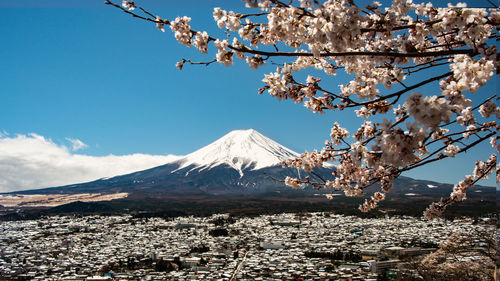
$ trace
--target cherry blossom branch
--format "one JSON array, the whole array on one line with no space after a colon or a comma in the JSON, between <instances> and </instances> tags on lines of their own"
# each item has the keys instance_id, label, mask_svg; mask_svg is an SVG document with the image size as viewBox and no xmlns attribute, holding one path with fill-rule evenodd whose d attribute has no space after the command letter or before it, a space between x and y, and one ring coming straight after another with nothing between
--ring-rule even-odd
<instances>
[{"instance_id":1,"label":"cherry blossom branch","mask_svg":"<svg viewBox=\"0 0 500 281\"><path fill-rule=\"evenodd\" d=\"M143 8L142 7L138 7L140 10L154 19L156 19L156 16L151 13Z\"/></svg>"},{"instance_id":2,"label":"cherry blossom branch","mask_svg":"<svg viewBox=\"0 0 500 281\"><path fill-rule=\"evenodd\" d=\"M404 25L391 27L390 31L388 28L360 28L361 32L378 32L399 31L407 29L412 29L416 28L416 24L413 24L409 25ZM434 21L421 22L423 23L428 26L429 26L433 25L442 21L443 20L432 20Z\"/></svg>"},{"instance_id":3,"label":"cherry blossom branch","mask_svg":"<svg viewBox=\"0 0 500 281\"><path fill-rule=\"evenodd\" d=\"M473 56L477 54L477 51L470 49L454 49L452 50L447 50L424 52L409 52L405 53L399 52L382 52L360 51L338 52L328 52L320 53L318 57L334 57L357 56L387 57L404 58L436 57L443 56L462 54ZM257 55L272 57L311 57L316 56L312 53L306 52L269 52L252 49L246 46L242 47L235 47L228 44L228 48L235 51ZM156 23L165 24L170 25L170 21L166 20L167 19L156 20L144 17L130 11L108 0L104 3L115 7L134 17ZM149 15L153 15L142 8L139 8ZM212 37L208 37L210 41L215 41L216 39ZM191 30L191 34L195 34L199 31Z\"/></svg>"},{"instance_id":4,"label":"cherry blossom branch","mask_svg":"<svg viewBox=\"0 0 500 281\"><path fill-rule=\"evenodd\" d=\"M365 121L351 139L348 131L335 123L331 131L331 141L327 141L321 152L304 153L298 158L287 161L283 165L306 170L320 180L286 178L279 181L297 189L309 184L317 188L330 188L336 191L342 191L348 196L362 196L364 188L376 184L381 184L381 192L376 192L359 207L363 211L374 208L391 188L393 180L403 172L464 152L489 138L493 147L500 152L495 134L498 127L494 121L478 123L474 114L480 113L484 118L500 115L500 108L489 98L472 108L474 93L491 79L498 66L498 51L493 39L498 39L500 11L493 9L467 9L463 3L453 7L437 9L430 4L414 4L410 1L394 1L390 7L379 9L380 3L375 3L362 10L350 0L344 6L335 1L315 2L301 2L299 8L280 0L245 0L249 7L262 9L257 13L241 14L214 8L213 18L228 37L218 39L190 28L190 17L178 17L171 22L140 8L144 16L130 11L136 8L134 1L122 1L122 7L107 0L106 4L116 7L136 18L155 23L158 30L165 31L164 25L169 25L177 41L186 46L193 46L206 55L210 41L217 48L216 59L204 62L195 62L183 58L176 66L181 69L185 63L207 65L217 62L231 67L235 58L243 60L254 70L272 58L280 58L277 71L264 76L265 86L259 89L259 94L266 92L280 100L290 99L316 113L323 113L327 110L354 108L358 117L368 118L376 114L387 114L392 108L394 116L379 123ZM312 68L320 69L327 75L335 75L338 68L354 76L350 82L341 86L338 95L319 86L320 78L309 76L304 83L295 81L294 72ZM432 72L424 79L409 87L405 79L412 74L446 65L450 72L436 75ZM330 161L339 162L333 180L324 179L312 170ZM453 202L465 197L464 191L472 180L460 183L450 198ZM439 91L425 95L414 90L439 80ZM380 85L389 89L397 83L404 88L388 94L380 93ZM250 20L262 16L264 23L257 23ZM477 169L485 171L484 162L480 162ZM429 213L445 207L444 203L433 209Z\"/></svg>"},{"instance_id":5,"label":"cherry blossom branch","mask_svg":"<svg viewBox=\"0 0 500 281\"><path fill-rule=\"evenodd\" d=\"M441 198L440 202L433 203L424 211L424 215L427 219L431 220L442 215L442 214L448 206L456 202L464 200L466 197L466 190L471 187L475 185L478 181L486 177L493 172L496 167L496 156L494 153L486 162L478 161L475 168L474 172L474 176L466 176L466 178L457 185L454 186L453 191L450 196L446 198Z\"/></svg>"},{"instance_id":6,"label":"cherry blossom branch","mask_svg":"<svg viewBox=\"0 0 500 281\"><path fill-rule=\"evenodd\" d=\"M401 69L406 70L410 70L414 68L416 68L427 65L433 65L437 62L444 60L448 60L452 58L453 57L441 57L434 59L430 61L413 65L409 66L401 67ZM393 67L392 65L389 66Z\"/></svg>"},{"instance_id":7,"label":"cherry blossom branch","mask_svg":"<svg viewBox=\"0 0 500 281\"><path fill-rule=\"evenodd\" d=\"M237 14L236 16L241 19L249 17L258 16L267 15L270 13L266 12L261 13L247 14Z\"/></svg>"},{"instance_id":8,"label":"cherry blossom branch","mask_svg":"<svg viewBox=\"0 0 500 281\"><path fill-rule=\"evenodd\" d=\"M449 156L443 155L439 155L438 157L421 162L418 163L399 170L401 172L408 171L421 166L446 158L451 157ZM457 154L465 152L471 148L491 137L497 134L495 133L497 132L490 132L490 133L480 138L472 143L461 149L459 149L461 150L455 154ZM446 147L442 147L438 152L442 150L442 149ZM462 139L464 138L459 138Z\"/></svg>"},{"instance_id":9,"label":"cherry blossom branch","mask_svg":"<svg viewBox=\"0 0 500 281\"><path fill-rule=\"evenodd\" d=\"M482 102L478 105L472 108L472 111L476 111L478 109L482 106L493 100L495 97L498 101L499 97L496 97L496 95L488 98ZM447 126L451 125L458 122L456 118L455 120L448 122L440 126L442 128L446 127ZM430 134L429 137L431 136Z\"/></svg>"},{"instance_id":10,"label":"cherry blossom branch","mask_svg":"<svg viewBox=\"0 0 500 281\"><path fill-rule=\"evenodd\" d=\"M425 158L406 167L397 169L394 169L388 166L383 168L392 171L381 176L377 177L373 177L369 179L367 184L358 186L358 190L363 190L373 185L381 182L384 177L397 177L403 172L411 170L421 166L429 164L433 162L446 158L453 157L441 154L437 157L430 159L429 158L435 155L441 151L449 145L446 145L436 150ZM466 151L487 139L497 134L494 132L490 132L490 133L482 137L468 145L464 147L457 152L453 156L460 153L466 152ZM310 184L318 188L318 189L327 187L327 182L322 183L310 181L308 177L306 180L293 179L295 184ZM451 143L459 141L465 138L463 137L452 141ZM290 182L292 179L287 179ZM333 190L336 191L343 191L341 190Z\"/></svg>"},{"instance_id":11,"label":"cherry blossom branch","mask_svg":"<svg viewBox=\"0 0 500 281\"><path fill-rule=\"evenodd\" d=\"M187 63L193 65L203 65L208 66L213 63L217 62L216 58L210 61L202 62L194 62L189 59L182 58L181 61L176 64L176 66L179 70L183 70L182 69L185 63Z\"/></svg>"},{"instance_id":12,"label":"cherry blossom branch","mask_svg":"<svg viewBox=\"0 0 500 281\"><path fill-rule=\"evenodd\" d=\"M153 19L142 16L138 14L124 8L123 7L108 0L105 0L104 4L113 6L134 17L137 18L155 23L160 23L169 24L171 23L167 20L165 20L159 21L154 19L155 18L152 14L141 8L138 9L140 9L147 14L153 17Z\"/></svg>"},{"instance_id":13,"label":"cherry blossom branch","mask_svg":"<svg viewBox=\"0 0 500 281\"><path fill-rule=\"evenodd\" d=\"M424 161L425 160L446 148L447 145L438 149L427 157L423 159L415 164L404 168L397 169L389 173L384 175L383 177L392 176L398 176L402 173L424 165L426 165L439 160L450 157L442 154L435 158ZM491 133L468 145L455 154L457 154L465 152L471 148L475 146L481 142L496 134L495 132L491 132ZM377 183L379 183L382 177L376 177L370 179L370 183L359 187L362 190L367 188ZM462 139L464 138L459 138ZM319 184L321 183L316 183Z\"/></svg>"},{"instance_id":14,"label":"cherry blossom branch","mask_svg":"<svg viewBox=\"0 0 500 281\"><path fill-rule=\"evenodd\" d=\"M484 127L481 127L473 129L468 129L461 131L452 133L445 135L444 135L429 142L425 142L426 147L427 146L440 141L445 140L449 140L450 137L458 135L461 135L465 133L470 133L477 132L482 130L486 130L490 131L490 129L486 127L482 126ZM451 143L460 141L464 138L460 138L460 139L448 141L447 143ZM442 148L443 150L446 146Z\"/></svg>"},{"instance_id":15,"label":"cherry blossom branch","mask_svg":"<svg viewBox=\"0 0 500 281\"><path fill-rule=\"evenodd\" d=\"M437 76L428 79L403 89L392 94L387 95L380 97L380 98L369 101L346 106L347 107L352 107L363 106L382 101L389 99L389 98L401 96L403 94L412 90L420 87L427 84L441 79L449 76L453 74L452 72L447 72L447 73Z\"/></svg>"},{"instance_id":16,"label":"cherry blossom branch","mask_svg":"<svg viewBox=\"0 0 500 281\"><path fill-rule=\"evenodd\" d=\"M318 86L316 86L316 89L328 94L334 98L338 98L344 100L345 100L345 104L344 108L348 108L364 106L375 104L378 102L384 101L391 98L396 97L396 99L390 104L394 104L398 101L399 97L405 93L430 83L447 77L453 74L452 72L447 72L447 73L434 77L428 79L420 82L411 86L405 86L405 88L392 94L385 95L373 100L368 101L364 102L357 102L346 96L341 96L337 95ZM294 83L303 87L307 86L293 80ZM322 109L327 109L326 107Z\"/></svg>"},{"instance_id":17,"label":"cherry blossom branch","mask_svg":"<svg viewBox=\"0 0 500 281\"><path fill-rule=\"evenodd\" d=\"M451 63L449 62L444 62L442 63L438 63L430 64L426 66L419 68L415 70L409 70L405 73L408 75L427 69L434 67L443 65L447 65Z\"/></svg>"},{"instance_id":18,"label":"cherry blossom branch","mask_svg":"<svg viewBox=\"0 0 500 281\"><path fill-rule=\"evenodd\" d=\"M489 1L487 2L491 4L493 8L499 8L499 6L495 4L495 3L490 0L486 0Z\"/></svg>"},{"instance_id":19,"label":"cherry blossom branch","mask_svg":"<svg viewBox=\"0 0 500 281\"><path fill-rule=\"evenodd\" d=\"M462 54L473 56L477 54L476 50L470 49L455 49L453 50L432 51L426 52L410 52L406 53L400 52L383 52L361 51L337 52L324 52L319 54L319 57L335 57L358 56L381 57L409 58L435 57ZM272 57L312 57L316 56L312 53L306 52L272 52L262 51L251 49L247 47L243 48L238 48L231 46L227 46L232 50L245 53L254 54Z\"/></svg>"}]
</instances>

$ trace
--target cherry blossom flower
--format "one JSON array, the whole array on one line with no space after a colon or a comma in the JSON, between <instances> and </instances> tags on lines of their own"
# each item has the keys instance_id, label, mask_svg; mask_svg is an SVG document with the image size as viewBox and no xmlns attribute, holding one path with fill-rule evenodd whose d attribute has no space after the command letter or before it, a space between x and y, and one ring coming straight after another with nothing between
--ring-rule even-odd
<instances>
[{"instance_id":1,"label":"cherry blossom flower","mask_svg":"<svg viewBox=\"0 0 500 281\"><path fill-rule=\"evenodd\" d=\"M207 53L208 44L209 36L207 33L208 32L197 32L196 35L193 45L201 52L205 54Z\"/></svg>"},{"instance_id":2,"label":"cherry blossom flower","mask_svg":"<svg viewBox=\"0 0 500 281\"><path fill-rule=\"evenodd\" d=\"M176 64L176 68L179 68L177 69L182 70L183 67L185 62L183 61L178 62Z\"/></svg>"},{"instance_id":3,"label":"cherry blossom flower","mask_svg":"<svg viewBox=\"0 0 500 281\"><path fill-rule=\"evenodd\" d=\"M185 16L183 17L177 17L175 20L170 23L170 27L171 29L174 33L174 35L178 42L186 46L190 47L191 45L192 34L191 30L190 25L191 18ZM199 40L203 40L203 34L200 34L201 39Z\"/></svg>"},{"instance_id":4,"label":"cherry blossom flower","mask_svg":"<svg viewBox=\"0 0 500 281\"><path fill-rule=\"evenodd\" d=\"M246 61L249 66L253 69L255 70L260 66L264 65L265 64L264 61L260 55L256 55L251 58L247 57L246 56Z\"/></svg>"},{"instance_id":5,"label":"cherry blossom flower","mask_svg":"<svg viewBox=\"0 0 500 281\"><path fill-rule=\"evenodd\" d=\"M302 188L304 185L298 180L290 177L286 177L284 183L285 181L285 184L296 189Z\"/></svg>"},{"instance_id":6,"label":"cherry blossom flower","mask_svg":"<svg viewBox=\"0 0 500 281\"><path fill-rule=\"evenodd\" d=\"M129 1L123 0L122 3L122 7L123 7L129 10L130 11L134 10L136 7L134 1Z\"/></svg>"},{"instance_id":7,"label":"cherry blossom flower","mask_svg":"<svg viewBox=\"0 0 500 281\"><path fill-rule=\"evenodd\" d=\"M491 116L489 115L495 114L497 119L500 117L499 115L500 113L500 107L497 107L495 103L490 100L489 99L486 103L480 106L479 112L483 117L488 118Z\"/></svg>"},{"instance_id":8,"label":"cherry blossom flower","mask_svg":"<svg viewBox=\"0 0 500 281\"><path fill-rule=\"evenodd\" d=\"M453 157L458 153L460 152L460 148L458 146L449 144L444 151L444 154L449 157Z\"/></svg>"},{"instance_id":9,"label":"cherry blossom flower","mask_svg":"<svg viewBox=\"0 0 500 281\"><path fill-rule=\"evenodd\" d=\"M156 25L157 29L161 30L159 31L165 32L164 24L162 19L158 16L156 16Z\"/></svg>"}]
</instances>

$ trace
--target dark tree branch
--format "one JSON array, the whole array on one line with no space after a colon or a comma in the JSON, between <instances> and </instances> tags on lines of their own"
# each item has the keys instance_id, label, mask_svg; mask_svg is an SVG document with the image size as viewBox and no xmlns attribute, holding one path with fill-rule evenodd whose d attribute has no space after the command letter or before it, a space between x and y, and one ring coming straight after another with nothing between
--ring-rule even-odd
<instances>
[{"instance_id":1,"label":"dark tree branch","mask_svg":"<svg viewBox=\"0 0 500 281\"><path fill-rule=\"evenodd\" d=\"M328 52L320 53L319 57L334 57L357 56L387 57L394 57L392 58L401 57L413 58L422 57L435 57L452 55L463 54L473 56L477 54L475 50L471 49L454 49L452 50L435 51L425 52L410 52L406 53L400 52L380 52L360 51L338 52ZM238 48L231 46L229 46L230 49L241 52L253 54L257 54L265 56L276 57L311 57L315 56L311 53L305 52L306 53L286 52L271 52L254 50L247 47L242 48Z\"/></svg>"}]
</instances>

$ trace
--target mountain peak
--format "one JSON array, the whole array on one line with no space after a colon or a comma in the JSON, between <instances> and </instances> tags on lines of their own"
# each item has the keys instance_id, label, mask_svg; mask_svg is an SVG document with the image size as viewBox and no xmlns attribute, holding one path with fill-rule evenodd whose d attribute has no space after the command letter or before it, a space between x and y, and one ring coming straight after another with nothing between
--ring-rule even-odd
<instances>
[{"instance_id":1,"label":"mountain peak","mask_svg":"<svg viewBox=\"0 0 500 281\"><path fill-rule=\"evenodd\" d=\"M225 164L233 168L239 172L242 177L244 169L250 169L254 170L281 164L281 162L298 156L299 154L266 137L252 128L245 130L235 130L230 132L214 142L188 155L177 161L181 163L179 169L194 165L194 169L209 169L220 165Z\"/></svg>"},{"instance_id":2,"label":"mountain peak","mask_svg":"<svg viewBox=\"0 0 500 281\"><path fill-rule=\"evenodd\" d=\"M252 135L261 135L260 133L255 130L251 128L250 129L240 130L235 130L231 131L222 137L221 140L222 138L231 137L249 137Z\"/></svg>"},{"instance_id":3,"label":"mountain peak","mask_svg":"<svg viewBox=\"0 0 500 281\"><path fill-rule=\"evenodd\" d=\"M250 133L248 134L253 133L258 133L255 129L251 128L249 129L244 129L234 130L228 133L229 134L235 134Z\"/></svg>"}]
</instances>

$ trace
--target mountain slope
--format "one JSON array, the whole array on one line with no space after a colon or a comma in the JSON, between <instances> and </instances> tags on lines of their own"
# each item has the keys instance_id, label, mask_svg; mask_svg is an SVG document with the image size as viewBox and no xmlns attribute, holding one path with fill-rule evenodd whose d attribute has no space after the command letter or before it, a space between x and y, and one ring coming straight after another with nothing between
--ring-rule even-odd
<instances>
[{"instance_id":1,"label":"mountain slope","mask_svg":"<svg viewBox=\"0 0 500 281\"><path fill-rule=\"evenodd\" d=\"M119 192L138 193L173 194L208 194L215 195L246 194L282 191L291 191L283 183L273 180L269 176L282 179L288 176L306 176L306 172L300 172L293 168L282 168L281 163L286 160L299 156L299 154L262 135L253 129L232 131L214 142L185 156L158 167L125 175L108 178L86 183L53 188L25 191L21 193L79 193L86 192L115 193ZM320 168L315 172L326 177L331 174L332 170L328 168Z\"/></svg>"}]
</instances>

